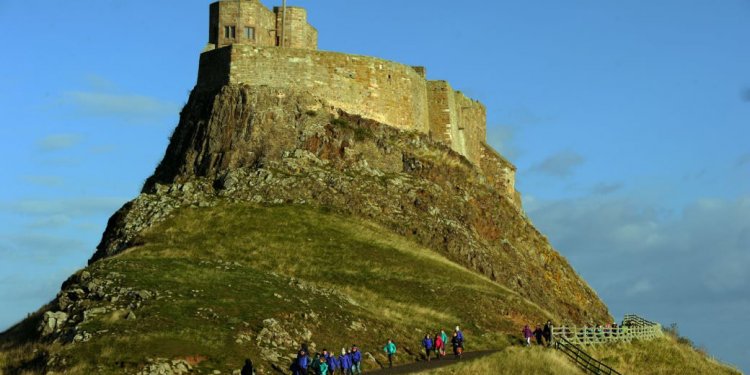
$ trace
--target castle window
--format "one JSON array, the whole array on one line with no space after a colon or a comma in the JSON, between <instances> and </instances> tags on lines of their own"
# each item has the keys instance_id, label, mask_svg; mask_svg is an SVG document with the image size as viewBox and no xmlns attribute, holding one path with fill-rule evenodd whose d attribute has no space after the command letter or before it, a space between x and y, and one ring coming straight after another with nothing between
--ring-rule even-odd
<instances>
[{"instance_id":1,"label":"castle window","mask_svg":"<svg viewBox=\"0 0 750 375\"><path fill-rule=\"evenodd\" d=\"M229 38L233 39L236 37L235 30L235 26L225 26L224 29L225 38Z\"/></svg>"},{"instance_id":2,"label":"castle window","mask_svg":"<svg viewBox=\"0 0 750 375\"><path fill-rule=\"evenodd\" d=\"M255 38L255 31L254 27L245 27L244 34L246 39L254 40Z\"/></svg>"}]
</instances>

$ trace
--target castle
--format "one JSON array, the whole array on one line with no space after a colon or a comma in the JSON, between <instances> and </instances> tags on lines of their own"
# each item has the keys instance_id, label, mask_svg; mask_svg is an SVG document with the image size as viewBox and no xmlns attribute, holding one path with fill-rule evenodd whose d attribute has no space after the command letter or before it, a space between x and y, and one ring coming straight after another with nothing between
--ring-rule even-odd
<instances>
[{"instance_id":1,"label":"castle","mask_svg":"<svg viewBox=\"0 0 750 375\"><path fill-rule=\"evenodd\" d=\"M410 66L378 58L317 50L317 30L308 23L305 9L297 7L276 7L270 10L257 0L221 0L210 5L209 42L201 56L196 90L215 90L227 84L243 84L298 89L306 91L324 100L335 108L401 129L421 132L430 135L432 139L442 142L480 168L493 184L520 206L520 199L515 189L515 167L486 144L486 109L482 104L453 89L447 81L426 80L426 68Z\"/></svg>"}]
</instances>

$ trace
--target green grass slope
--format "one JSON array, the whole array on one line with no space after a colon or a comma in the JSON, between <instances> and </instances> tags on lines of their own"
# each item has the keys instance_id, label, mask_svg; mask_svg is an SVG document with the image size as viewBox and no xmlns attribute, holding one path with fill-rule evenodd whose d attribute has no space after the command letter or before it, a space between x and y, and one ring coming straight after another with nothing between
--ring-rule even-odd
<instances>
[{"instance_id":1,"label":"green grass slope","mask_svg":"<svg viewBox=\"0 0 750 375\"><path fill-rule=\"evenodd\" d=\"M695 349L683 339L679 339L672 336L665 336L665 338L651 341L635 341L631 344L589 346L584 348L588 353L604 362L622 374L633 375L669 375L678 374L691 375L712 374L739 375L739 371L708 357L705 353ZM487 357L438 369L421 372L421 375L483 374L534 375L552 374L559 375L576 375L584 373L563 354L553 349L514 347L509 347L502 351Z\"/></svg>"},{"instance_id":2,"label":"green grass slope","mask_svg":"<svg viewBox=\"0 0 750 375\"><path fill-rule=\"evenodd\" d=\"M174 216L142 234L138 246L116 256L95 263L86 269L86 278L104 286L87 286L99 296L77 303L86 308L86 318L76 326L79 338L68 344L53 343L20 345L17 329L0 337L0 364L7 373L24 373L13 369L66 371L71 374L136 372L151 358L184 359L204 374L215 369L227 374L239 368L245 356L253 358L267 374L283 371L300 344L307 343L317 349L340 349L355 343L375 356L364 363L371 369L384 361L380 348L387 338L393 338L402 348L401 361L415 361L423 332L460 324L467 334L469 350L505 347L510 343L507 334L516 332L522 323L542 321L552 316L509 290L379 226L364 221L303 206L279 206L267 207L225 202L213 207L180 209ZM77 293L77 286L68 286L68 295Z\"/></svg>"},{"instance_id":3,"label":"green grass slope","mask_svg":"<svg viewBox=\"0 0 750 375\"><path fill-rule=\"evenodd\" d=\"M551 349L515 347L509 347L504 351L482 358L438 369L420 372L419 375L446 375L469 374L516 375L581 375L585 374L571 362L561 353Z\"/></svg>"},{"instance_id":4,"label":"green grass slope","mask_svg":"<svg viewBox=\"0 0 750 375\"><path fill-rule=\"evenodd\" d=\"M719 362L700 350L696 350L689 341L667 334L664 338L651 341L635 341L630 344L625 344L602 346L586 349L591 355L616 369L624 374L633 375L703 374L730 375L742 374L740 371Z\"/></svg>"}]
</instances>

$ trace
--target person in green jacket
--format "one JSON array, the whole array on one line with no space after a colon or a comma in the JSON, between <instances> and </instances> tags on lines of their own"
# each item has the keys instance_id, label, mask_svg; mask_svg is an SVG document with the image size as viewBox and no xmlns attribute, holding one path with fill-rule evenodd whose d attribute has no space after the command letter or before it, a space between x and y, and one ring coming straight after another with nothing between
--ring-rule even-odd
<instances>
[{"instance_id":1,"label":"person in green jacket","mask_svg":"<svg viewBox=\"0 0 750 375\"><path fill-rule=\"evenodd\" d=\"M443 347L440 354L443 356L447 355L446 354L445 347L447 346L448 340L448 336L442 328L440 333L443 344Z\"/></svg>"},{"instance_id":2,"label":"person in green jacket","mask_svg":"<svg viewBox=\"0 0 750 375\"><path fill-rule=\"evenodd\" d=\"M384 348L385 351L388 357L389 363L389 368L392 368L393 358L396 354L397 350L396 344L390 339L388 339L388 341Z\"/></svg>"},{"instance_id":3,"label":"person in green jacket","mask_svg":"<svg viewBox=\"0 0 750 375\"><path fill-rule=\"evenodd\" d=\"M320 375L327 375L328 373L329 367L324 356L321 356L319 360L320 362L319 367L319 371Z\"/></svg>"}]
</instances>

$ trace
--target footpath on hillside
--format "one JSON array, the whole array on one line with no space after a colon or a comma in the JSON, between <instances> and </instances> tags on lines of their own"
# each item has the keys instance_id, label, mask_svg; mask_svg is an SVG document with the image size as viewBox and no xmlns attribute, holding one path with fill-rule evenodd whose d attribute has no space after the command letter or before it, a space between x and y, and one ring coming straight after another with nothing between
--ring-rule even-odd
<instances>
[{"instance_id":1,"label":"footpath on hillside","mask_svg":"<svg viewBox=\"0 0 750 375\"><path fill-rule=\"evenodd\" d=\"M453 355L450 354L443 358L438 360L433 358L430 362L422 361L404 365L396 366L392 368L386 368L373 371L369 371L366 373L389 375L411 374L447 366L456 364L463 361L469 361L481 358L494 353L498 352L498 350L487 350L483 351L465 352L461 360L456 359Z\"/></svg>"}]
</instances>

